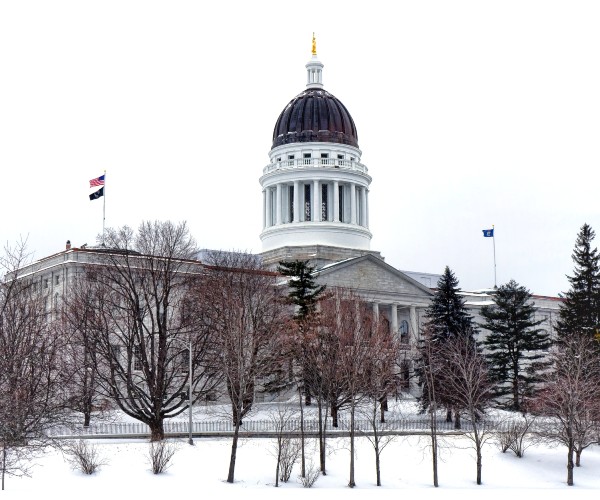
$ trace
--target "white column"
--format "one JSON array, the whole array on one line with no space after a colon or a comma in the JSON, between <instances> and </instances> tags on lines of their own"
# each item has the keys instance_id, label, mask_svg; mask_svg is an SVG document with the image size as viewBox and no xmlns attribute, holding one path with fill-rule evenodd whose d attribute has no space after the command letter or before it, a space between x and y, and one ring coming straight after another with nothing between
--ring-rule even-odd
<instances>
[{"instance_id":1,"label":"white column","mask_svg":"<svg viewBox=\"0 0 600 500\"><path fill-rule=\"evenodd\" d=\"M360 221L362 226L367 227L368 227L367 222L366 200L366 187L362 187L360 188L361 200L361 212Z\"/></svg>"},{"instance_id":2,"label":"white column","mask_svg":"<svg viewBox=\"0 0 600 500\"><path fill-rule=\"evenodd\" d=\"M365 223L366 221L366 227L369 228L369 192L367 188L365 188L365 192L366 212L366 218Z\"/></svg>"},{"instance_id":3,"label":"white column","mask_svg":"<svg viewBox=\"0 0 600 500\"><path fill-rule=\"evenodd\" d=\"M333 221L336 222L340 222L339 215L339 186L338 181L333 181Z\"/></svg>"},{"instance_id":4,"label":"white column","mask_svg":"<svg viewBox=\"0 0 600 500\"><path fill-rule=\"evenodd\" d=\"M350 207L351 215L350 220L351 224L356 224L357 222L357 218L356 195L356 185L352 182L350 185Z\"/></svg>"},{"instance_id":5,"label":"white column","mask_svg":"<svg viewBox=\"0 0 600 500\"><path fill-rule=\"evenodd\" d=\"M294 181L294 189L293 212L294 210L293 218L293 222L299 222L300 220L300 192L299 181Z\"/></svg>"},{"instance_id":6,"label":"white column","mask_svg":"<svg viewBox=\"0 0 600 500\"><path fill-rule=\"evenodd\" d=\"M398 322L397 305L395 304L390 304L391 320L391 326L393 336L398 334Z\"/></svg>"},{"instance_id":7,"label":"white column","mask_svg":"<svg viewBox=\"0 0 600 500\"><path fill-rule=\"evenodd\" d=\"M282 224L282 189L282 184L278 183L276 187L276 224L278 225Z\"/></svg>"},{"instance_id":8,"label":"white column","mask_svg":"<svg viewBox=\"0 0 600 500\"><path fill-rule=\"evenodd\" d=\"M266 227L271 227L272 225L272 197L271 188L267 188L266 191Z\"/></svg>"},{"instance_id":9,"label":"white column","mask_svg":"<svg viewBox=\"0 0 600 500\"><path fill-rule=\"evenodd\" d=\"M379 320L379 304L376 302L374 302L373 305L373 311L374 317L376 324Z\"/></svg>"},{"instance_id":10,"label":"white column","mask_svg":"<svg viewBox=\"0 0 600 500\"><path fill-rule=\"evenodd\" d=\"M410 327L411 329L409 338L409 342L414 342L416 343L419 337L418 332L417 318L416 311L416 307L413 305L411 305L409 311Z\"/></svg>"},{"instance_id":11,"label":"white column","mask_svg":"<svg viewBox=\"0 0 600 500\"><path fill-rule=\"evenodd\" d=\"M312 209L313 215L312 220L318 222L322 221L321 214L321 200L320 183L318 180L314 180L313 183L313 197L312 195L313 201Z\"/></svg>"},{"instance_id":12,"label":"white column","mask_svg":"<svg viewBox=\"0 0 600 500\"><path fill-rule=\"evenodd\" d=\"M269 226L267 226L267 222L266 213L267 213L266 206L267 201L266 203L267 196L266 189L263 189L263 229L264 229Z\"/></svg>"}]
</instances>

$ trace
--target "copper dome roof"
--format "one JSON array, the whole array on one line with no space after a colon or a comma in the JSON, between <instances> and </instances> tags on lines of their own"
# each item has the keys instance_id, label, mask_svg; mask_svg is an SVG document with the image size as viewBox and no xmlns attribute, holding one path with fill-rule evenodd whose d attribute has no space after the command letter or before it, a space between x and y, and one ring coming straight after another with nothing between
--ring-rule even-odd
<instances>
[{"instance_id":1,"label":"copper dome roof","mask_svg":"<svg viewBox=\"0 0 600 500\"><path fill-rule=\"evenodd\" d=\"M329 142L350 145L358 148L358 144L356 127L350 114L346 108L335 96L320 88L308 88L289 102L280 115L274 127L272 148L285 144L304 142Z\"/></svg>"}]
</instances>

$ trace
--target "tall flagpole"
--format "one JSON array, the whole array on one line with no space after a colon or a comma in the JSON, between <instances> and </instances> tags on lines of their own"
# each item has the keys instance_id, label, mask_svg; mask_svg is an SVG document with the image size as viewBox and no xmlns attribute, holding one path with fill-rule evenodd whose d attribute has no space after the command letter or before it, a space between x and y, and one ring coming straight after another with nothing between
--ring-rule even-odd
<instances>
[{"instance_id":1,"label":"tall flagpole","mask_svg":"<svg viewBox=\"0 0 600 500\"><path fill-rule=\"evenodd\" d=\"M106 170L104 170L104 184L103 209L103 222L102 241L102 245L104 248L105 244L105 211L106 191Z\"/></svg>"},{"instance_id":2,"label":"tall flagpole","mask_svg":"<svg viewBox=\"0 0 600 500\"><path fill-rule=\"evenodd\" d=\"M494 264L494 286L495 290L497 288L496 269L496 261L495 242L495 232L494 225L492 225L492 232L493 244Z\"/></svg>"}]
</instances>

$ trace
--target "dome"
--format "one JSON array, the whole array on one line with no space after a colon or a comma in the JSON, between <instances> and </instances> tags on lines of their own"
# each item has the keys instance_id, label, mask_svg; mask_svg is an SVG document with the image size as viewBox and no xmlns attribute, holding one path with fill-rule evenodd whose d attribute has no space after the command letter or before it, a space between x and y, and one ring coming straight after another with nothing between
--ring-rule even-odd
<instances>
[{"instance_id":1,"label":"dome","mask_svg":"<svg viewBox=\"0 0 600 500\"><path fill-rule=\"evenodd\" d=\"M358 148L358 143L356 127L350 114L344 105L334 96L321 88L308 88L291 100L281 113L274 127L272 148L285 144L311 142L326 142L344 144Z\"/></svg>"}]
</instances>

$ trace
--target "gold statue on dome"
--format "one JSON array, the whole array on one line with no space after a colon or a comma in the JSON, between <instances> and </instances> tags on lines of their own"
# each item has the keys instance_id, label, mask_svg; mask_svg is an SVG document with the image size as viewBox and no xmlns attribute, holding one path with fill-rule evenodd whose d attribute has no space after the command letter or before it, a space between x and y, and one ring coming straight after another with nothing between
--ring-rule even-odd
<instances>
[{"instance_id":1,"label":"gold statue on dome","mask_svg":"<svg viewBox=\"0 0 600 500\"><path fill-rule=\"evenodd\" d=\"M316 56L317 55L316 48L316 40L314 32L313 31L312 44L312 55Z\"/></svg>"}]
</instances>

